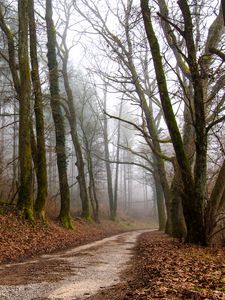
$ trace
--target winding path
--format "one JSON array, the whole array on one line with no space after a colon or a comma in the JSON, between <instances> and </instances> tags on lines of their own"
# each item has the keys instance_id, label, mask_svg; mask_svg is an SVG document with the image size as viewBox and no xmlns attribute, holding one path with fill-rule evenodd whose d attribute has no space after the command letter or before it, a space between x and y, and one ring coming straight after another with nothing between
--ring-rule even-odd
<instances>
[{"instance_id":1,"label":"winding path","mask_svg":"<svg viewBox=\"0 0 225 300\"><path fill-rule=\"evenodd\" d=\"M3 300L41 300L48 299L67 300L84 299L89 296L94 294L101 289L111 286L119 282L119 276L122 270L126 268L132 255L132 250L138 237L144 230L125 233L72 249L51 255L43 255L36 260L27 261L23 263L3 265L0 268L0 299Z\"/></svg>"}]
</instances>

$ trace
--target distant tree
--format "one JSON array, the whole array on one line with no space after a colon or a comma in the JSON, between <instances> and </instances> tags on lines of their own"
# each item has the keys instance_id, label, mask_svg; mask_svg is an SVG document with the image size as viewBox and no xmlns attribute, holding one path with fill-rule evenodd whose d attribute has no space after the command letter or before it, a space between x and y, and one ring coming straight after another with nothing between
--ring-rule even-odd
<instances>
[{"instance_id":1,"label":"distant tree","mask_svg":"<svg viewBox=\"0 0 225 300\"><path fill-rule=\"evenodd\" d=\"M58 47L59 53L62 63L62 72L65 91L66 95L65 104L63 107L66 112L66 116L68 120L70 128L70 132L77 159L76 164L78 172L77 178L79 186L80 191L80 195L82 206L82 216L86 219L90 219L90 213L88 193L87 188L85 175L84 162L81 145L78 134L77 125L77 116L73 91L71 87L71 81L69 77L69 71L68 69L70 48L68 48L67 43L67 36L70 24L70 20L72 13L73 4L66 1L63 4L63 9L65 16L64 28L61 28L63 34L57 33L60 37L60 41ZM64 17L60 16L61 20Z\"/></svg>"},{"instance_id":2,"label":"distant tree","mask_svg":"<svg viewBox=\"0 0 225 300\"><path fill-rule=\"evenodd\" d=\"M89 196L91 204L93 215L94 220L98 222L99 220L99 203L97 189L97 175L99 168L98 164L100 160L97 156L101 150L102 142L102 133L100 121L100 112L98 106L98 97L95 89L89 82L85 82L85 77L84 79L82 75L80 85L78 82L77 92L76 96L77 100L78 112L78 116L80 131L80 135L83 142L84 157L86 161L89 182L88 186Z\"/></svg>"},{"instance_id":3,"label":"distant tree","mask_svg":"<svg viewBox=\"0 0 225 300\"><path fill-rule=\"evenodd\" d=\"M104 141L104 150L105 160L107 179L107 184L109 203L110 217L113 221L115 219L114 212L114 202L113 187L112 172L110 162L109 144L108 129L108 122L107 117L104 113L103 133ZM106 113L107 107L106 108L107 103L107 86L106 84L104 91L104 109Z\"/></svg>"},{"instance_id":4,"label":"distant tree","mask_svg":"<svg viewBox=\"0 0 225 300\"><path fill-rule=\"evenodd\" d=\"M121 120L123 108L123 99L121 99L119 111L119 117L117 129L117 133L116 152L116 161L120 162L120 152L121 134ZM118 197L118 189L119 171L119 163L117 163L116 166L115 172L114 191L113 212L113 216L115 219L117 215Z\"/></svg>"},{"instance_id":5,"label":"distant tree","mask_svg":"<svg viewBox=\"0 0 225 300\"><path fill-rule=\"evenodd\" d=\"M83 5L86 7L87 11L81 10L79 5L74 4L77 10L92 27L95 32L101 37L101 41L97 47L106 54L107 58L111 60L113 64L118 64L118 73L114 72L108 72L104 69L99 71L102 77L105 77L111 87L120 92L124 92L127 98L135 105L140 107L142 120L142 124L134 124L134 128L138 128L152 150L156 158L154 166L156 172L160 172L159 180L164 192L165 201L167 208L168 223L167 230L171 231L170 204L170 188L167 180L164 162L164 158L170 159L162 151L160 143L160 139L154 118L152 101L158 102L152 95L154 94L148 73L148 64L149 58L146 44L142 42L142 36L143 32L139 26L139 19L138 14L134 13L135 7L134 2L128 1L125 5L124 1L119 1L114 18L119 25L119 29L114 31L108 23L108 15L103 16L104 10L101 12L95 3L82 0ZM111 188L110 179L108 186L109 191L110 207L113 208L113 189ZM113 4L106 3L106 11L113 11ZM137 30L140 28L139 32L140 36L138 41L136 41L137 35ZM109 174L109 167L107 166L108 174ZM108 122L106 118L105 123ZM105 152L107 156L107 149ZM109 159L105 157L106 161Z\"/></svg>"}]
</instances>

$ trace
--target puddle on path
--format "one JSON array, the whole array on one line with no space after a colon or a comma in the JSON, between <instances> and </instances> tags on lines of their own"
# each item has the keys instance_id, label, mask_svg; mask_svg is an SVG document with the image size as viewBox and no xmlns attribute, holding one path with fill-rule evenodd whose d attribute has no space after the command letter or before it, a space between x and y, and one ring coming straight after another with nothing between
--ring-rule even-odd
<instances>
[{"instance_id":1,"label":"puddle on path","mask_svg":"<svg viewBox=\"0 0 225 300\"><path fill-rule=\"evenodd\" d=\"M127 265L132 254L132 250L138 236L142 231L133 231L105 239L86 245L82 246L66 251L52 255L44 255L34 261L29 261L24 263L4 265L0 267L0 300L41 300L48 299L67 300L84 299L89 296L95 294L99 289L108 287L119 282L119 274Z\"/></svg>"}]
</instances>

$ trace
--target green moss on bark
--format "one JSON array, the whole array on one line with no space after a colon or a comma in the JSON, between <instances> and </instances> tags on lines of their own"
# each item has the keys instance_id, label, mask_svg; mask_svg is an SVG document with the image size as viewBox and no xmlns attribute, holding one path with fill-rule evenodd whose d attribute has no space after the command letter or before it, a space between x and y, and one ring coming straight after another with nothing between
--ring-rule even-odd
<instances>
[{"instance_id":1,"label":"green moss on bark","mask_svg":"<svg viewBox=\"0 0 225 300\"><path fill-rule=\"evenodd\" d=\"M66 215L61 215L59 216L60 224L67 229L69 229L73 230L74 228L74 223L73 225L72 220L70 216Z\"/></svg>"},{"instance_id":2,"label":"green moss on bark","mask_svg":"<svg viewBox=\"0 0 225 300\"><path fill-rule=\"evenodd\" d=\"M34 207L35 212L35 216L43 222L45 218L45 207L47 195L47 175L46 160L45 137L44 119L43 110L43 103L41 86L39 74L39 69L37 53L37 46L36 27L34 9L34 0L29 0L29 18L30 40L30 54L32 70L31 75L33 85L34 97L34 108L36 124L36 142L33 136L33 143L36 143L35 150L36 150L35 161L34 163L36 167L35 169L36 173L37 181L38 186L37 195Z\"/></svg>"},{"instance_id":3,"label":"green moss on bark","mask_svg":"<svg viewBox=\"0 0 225 300\"><path fill-rule=\"evenodd\" d=\"M30 70L29 64L28 45L28 1L24 1L20 0L18 3L19 27L19 47L18 51L19 63L20 85L18 93L19 99L19 152L20 174L20 180L19 197L17 206L19 210L21 215L28 220L33 221L33 200L32 177L32 166L31 147L30 134L31 114L30 109L31 93Z\"/></svg>"},{"instance_id":4,"label":"green moss on bark","mask_svg":"<svg viewBox=\"0 0 225 300\"><path fill-rule=\"evenodd\" d=\"M47 54L48 62L49 74L50 92L51 96L50 100L53 118L55 127L56 143L56 147L57 163L59 178L60 189L61 203L61 208L59 218L62 224L67 228L72 228L70 217L70 194L67 175L66 149L65 140L65 131L64 120L60 104L59 84L58 77L59 79L56 51L56 34L52 17L53 13L52 8L52 0L46 0L46 14L47 36L48 40L47 45L48 50Z\"/></svg>"}]
</instances>

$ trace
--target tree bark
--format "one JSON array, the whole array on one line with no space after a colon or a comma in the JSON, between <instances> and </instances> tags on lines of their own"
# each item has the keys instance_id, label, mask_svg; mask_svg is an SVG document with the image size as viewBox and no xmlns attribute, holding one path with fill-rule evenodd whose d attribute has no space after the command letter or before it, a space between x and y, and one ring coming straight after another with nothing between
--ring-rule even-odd
<instances>
[{"instance_id":1,"label":"tree bark","mask_svg":"<svg viewBox=\"0 0 225 300\"><path fill-rule=\"evenodd\" d=\"M225 25L225 0L221 0L222 11L223 13L224 27Z\"/></svg>"},{"instance_id":2,"label":"tree bark","mask_svg":"<svg viewBox=\"0 0 225 300\"><path fill-rule=\"evenodd\" d=\"M127 57L128 61L128 65L131 73L135 88L140 101L140 106L144 113L147 128L152 141L152 145L155 152L156 153L155 158L155 166L157 169L163 190L167 213L167 219L166 232L172 234L171 215L171 209L170 205L171 201L170 188L166 177L166 173L164 163L164 161L160 155L162 154L157 131L156 125L154 120L152 107L150 107L147 103L146 97L140 81L133 61L132 54L132 49L130 37L129 32L128 20L125 21L127 22L126 29L126 35L128 43L129 49L129 54ZM149 144L149 138L145 138L147 143Z\"/></svg>"},{"instance_id":3,"label":"tree bark","mask_svg":"<svg viewBox=\"0 0 225 300\"><path fill-rule=\"evenodd\" d=\"M119 165L118 163L116 164L115 177L114 189L113 214L113 219L116 219L117 215L117 209L118 193L118 189L119 171ZM116 161L119 161L120 159L120 151L119 144L120 146L120 141L121 131L120 133L121 127L121 122L119 119L118 124L117 142L116 157ZM121 118L123 105L123 99L121 99L119 114L119 118Z\"/></svg>"},{"instance_id":4,"label":"tree bark","mask_svg":"<svg viewBox=\"0 0 225 300\"><path fill-rule=\"evenodd\" d=\"M221 168L218 175L207 206L206 213L207 236L207 237L209 241L210 236L215 228L216 226L216 219L220 210L224 205L225 197L224 199L225 187L224 183L225 181L225 160L224 160Z\"/></svg>"},{"instance_id":5,"label":"tree bark","mask_svg":"<svg viewBox=\"0 0 225 300\"><path fill-rule=\"evenodd\" d=\"M181 239L185 239L187 234L186 226L183 213L182 198L183 184L181 178L179 167L175 158L174 159L173 163L174 167L174 176L171 185L171 211L172 227L173 237Z\"/></svg>"},{"instance_id":6,"label":"tree bark","mask_svg":"<svg viewBox=\"0 0 225 300\"><path fill-rule=\"evenodd\" d=\"M46 157L44 124L43 105L41 86L39 75L39 69L37 53L37 42L36 29L34 9L34 0L29 0L29 21L30 43L30 53L32 70L31 71L31 75L33 86L34 97L35 101L34 106L36 125L37 163L37 184L38 186L37 195L34 207L35 213L35 217L43 221L45 220L45 207L47 195L47 174Z\"/></svg>"},{"instance_id":7,"label":"tree bark","mask_svg":"<svg viewBox=\"0 0 225 300\"><path fill-rule=\"evenodd\" d=\"M94 179L93 165L91 153L88 148L87 158L88 168L88 170L90 183L89 184L89 195L91 200L93 213L93 217L96 222L99 222L99 205L96 191L95 178ZM86 146L87 148L87 145Z\"/></svg>"},{"instance_id":8,"label":"tree bark","mask_svg":"<svg viewBox=\"0 0 225 300\"><path fill-rule=\"evenodd\" d=\"M112 175L111 169L109 161L110 161L109 153L108 140L108 124L107 117L108 116L104 115L104 125L103 134L104 138L105 160L106 169L107 179L107 183L109 202L110 217L113 221L114 220L113 211L114 196L113 194ZM104 94L104 109L106 112L106 95L107 91L105 89Z\"/></svg>"},{"instance_id":9,"label":"tree bark","mask_svg":"<svg viewBox=\"0 0 225 300\"><path fill-rule=\"evenodd\" d=\"M155 169L154 172L153 177L154 175L154 183L156 200L158 216L159 228L159 230L165 230L166 224L166 217L164 201L164 195L159 176L157 168L153 168Z\"/></svg>"},{"instance_id":10,"label":"tree bark","mask_svg":"<svg viewBox=\"0 0 225 300\"><path fill-rule=\"evenodd\" d=\"M28 1L20 0L18 2L19 28L19 47L18 51L19 63L20 85L19 89L19 99L20 103L19 108L19 151L20 173L20 178L19 197L18 201L17 206L20 212L21 216L31 221L34 221L33 212L33 205L32 182L32 159L31 152L30 135L31 113L30 109L31 95L30 66L29 68L28 41L28 27L29 23L28 10Z\"/></svg>"},{"instance_id":11,"label":"tree bark","mask_svg":"<svg viewBox=\"0 0 225 300\"><path fill-rule=\"evenodd\" d=\"M194 206L196 210L196 214L198 212L199 223L198 225L202 224L199 230L202 234L202 243L206 242L204 218L204 201L205 191L206 177L207 155L207 134L206 130L205 109L204 97L203 84L203 79L201 74L199 70L199 66L197 62L196 51L193 36L193 27L191 15L187 1L184 1L178 1L178 5L179 5L183 15L184 23L184 37L186 41L186 44L188 55L187 61L188 63L191 75L193 88L194 92L195 124L194 122L195 130L195 134L196 156L194 172L194 184L195 182L194 191L195 201ZM192 230L196 236L195 230ZM186 237L189 238L189 232Z\"/></svg>"},{"instance_id":12,"label":"tree bark","mask_svg":"<svg viewBox=\"0 0 225 300\"><path fill-rule=\"evenodd\" d=\"M48 51L47 56L48 60L49 76L50 89L51 99L50 98L53 118L55 127L56 147L57 162L59 178L61 201L61 207L59 217L61 224L67 228L73 228L70 215L70 195L67 174L66 152L65 141L65 133L64 120L61 109L60 104L59 86L58 77L58 67L56 55L56 36L55 29L52 17L53 12L52 9L52 0L46 0L46 14L47 36L48 40L47 45Z\"/></svg>"},{"instance_id":13,"label":"tree bark","mask_svg":"<svg viewBox=\"0 0 225 300\"><path fill-rule=\"evenodd\" d=\"M204 131L204 111L202 105L199 101L203 100L199 86L197 86L196 75L195 73L196 69L193 62L190 69L194 83L195 96L194 97L196 100L197 94L201 98L197 100L199 104L196 113L196 119L200 117L200 123L196 129L196 137L197 141L196 146L197 159L198 159L197 165L199 169L195 168L195 177L196 183L194 183L189 162L185 152L183 142L176 121L173 111L167 87L166 79L163 67L159 44L153 29L150 10L148 4L148 0L141 0L141 8L146 32L152 55L160 97L165 118L172 141L176 155L176 158L179 166L184 189L182 199L184 214L187 227L187 232L186 241L192 243L205 245L206 241L205 230L202 205L205 174L205 147L206 147ZM193 47L191 44L189 52L193 51ZM200 137L203 139L200 145ZM197 173L199 177L196 177Z\"/></svg>"},{"instance_id":14,"label":"tree bark","mask_svg":"<svg viewBox=\"0 0 225 300\"><path fill-rule=\"evenodd\" d=\"M67 67L68 65L68 50L66 49L66 45L64 45L65 50L63 56L61 55L63 66L63 76L65 89L67 97L67 102L69 110L67 114L68 119L70 126L71 131L70 131L77 159L76 164L78 172L78 174L77 178L80 190L80 195L82 206L82 216L87 220L91 218L90 215L89 201L87 188L85 175L83 155L78 135L77 128L77 118L74 103L73 95L72 90L70 86Z\"/></svg>"}]
</instances>

